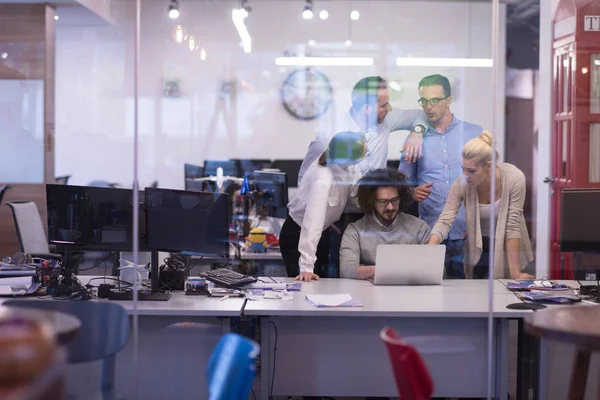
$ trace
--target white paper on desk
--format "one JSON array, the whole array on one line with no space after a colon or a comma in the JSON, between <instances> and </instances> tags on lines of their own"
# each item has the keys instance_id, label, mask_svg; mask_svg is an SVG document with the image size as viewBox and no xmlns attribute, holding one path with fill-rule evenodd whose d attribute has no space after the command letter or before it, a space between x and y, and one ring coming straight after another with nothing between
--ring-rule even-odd
<instances>
[{"instance_id":1,"label":"white paper on desk","mask_svg":"<svg viewBox=\"0 0 600 400\"><path fill-rule=\"evenodd\" d=\"M362 303L358 300L353 299L349 294L321 294L317 295L307 295L305 299L312 304L317 307L361 307Z\"/></svg>"},{"instance_id":2,"label":"white paper on desk","mask_svg":"<svg viewBox=\"0 0 600 400\"><path fill-rule=\"evenodd\" d=\"M0 278L0 296L5 295L22 295L26 294L33 284L33 277L29 276L20 277Z\"/></svg>"}]
</instances>

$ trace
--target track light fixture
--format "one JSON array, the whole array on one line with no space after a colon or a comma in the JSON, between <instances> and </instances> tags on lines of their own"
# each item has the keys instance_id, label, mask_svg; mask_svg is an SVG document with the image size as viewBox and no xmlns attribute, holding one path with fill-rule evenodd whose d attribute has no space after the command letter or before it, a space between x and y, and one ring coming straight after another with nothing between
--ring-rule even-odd
<instances>
[{"instance_id":1,"label":"track light fixture","mask_svg":"<svg viewBox=\"0 0 600 400\"><path fill-rule=\"evenodd\" d=\"M171 2L168 8L168 14L169 18L173 19L177 19L178 18L180 14L179 9L179 5L177 0L171 0Z\"/></svg>"},{"instance_id":2,"label":"track light fixture","mask_svg":"<svg viewBox=\"0 0 600 400\"><path fill-rule=\"evenodd\" d=\"M313 15L313 4L312 0L306 0L306 2L303 8L303 10L302 15L304 19L312 19Z\"/></svg>"}]
</instances>

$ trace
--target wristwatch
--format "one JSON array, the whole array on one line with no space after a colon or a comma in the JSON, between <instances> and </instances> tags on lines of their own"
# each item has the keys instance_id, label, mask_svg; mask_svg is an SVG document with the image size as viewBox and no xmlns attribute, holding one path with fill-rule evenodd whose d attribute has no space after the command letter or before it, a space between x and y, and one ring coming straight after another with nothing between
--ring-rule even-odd
<instances>
[{"instance_id":1,"label":"wristwatch","mask_svg":"<svg viewBox=\"0 0 600 400\"><path fill-rule=\"evenodd\" d=\"M422 125L415 125L412 131L416 133L423 134L425 131L425 127Z\"/></svg>"}]
</instances>

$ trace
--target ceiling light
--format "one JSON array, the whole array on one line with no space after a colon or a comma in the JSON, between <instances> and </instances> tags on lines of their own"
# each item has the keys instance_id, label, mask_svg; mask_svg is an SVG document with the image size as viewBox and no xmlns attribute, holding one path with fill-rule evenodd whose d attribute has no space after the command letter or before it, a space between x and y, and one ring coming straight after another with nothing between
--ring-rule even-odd
<instances>
[{"instance_id":1,"label":"ceiling light","mask_svg":"<svg viewBox=\"0 0 600 400\"><path fill-rule=\"evenodd\" d=\"M203 47L200 51L200 59L203 61L205 61L207 56L207 53L205 49Z\"/></svg>"},{"instance_id":2,"label":"ceiling light","mask_svg":"<svg viewBox=\"0 0 600 400\"><path fill-rule=\"evenodd\" d=\"M193 35L189 37L188 42L189 50L192 51L196 50L196 45L195 38Z\"/></svg>"},{"instance_id":3,"label":"ceiling light","mask_svg":"<svg viewBox=\"0 0 600 400\"><path fill-rule=\"evenodd\" d=\"M312 47L314 47L316 45L316 41L312 39L308 40L308 45Z\"/></svg>"},{"instance_id":4,"label":"ceiling light","mask_svg":"<svg viewBox=\"0 0 600 400\"><path fill-rule=\"evenodd\" d=\"M242 9L232 9L232 19L238 33L242 42L242 46L245 53L251 53L251 38L244 21L246 17L244 15L248 14Z\"/></svg>"},{"instance_id":5,"label":"ceiling light","mask_svg":"<svg viewBox=\"0 0 600 400\"><path fill-rule=\"evenodd\" d=\"M169 18L173 19L177 19L178 18L180 14L179 10L179 6L177 0L171 0L171 3L168 8L168 14Z\"/></svg>"},{"instance_id":6,"label":"ceiling light","mask_svg":"<svg viewBox=\"0 0 600 400\"><path fill-rule=\"evenodd\" d=\"M0 58L4 59L4 60L8 58L8 53L4 52L0 55Z\"/></svg>"},{"instance_id":7,"label":"ceiling light","mask_svg":"<svg viewBox=\"0 0 600 400\"><path fill-rule=\"evenodd\" d=\"M353 20L358 20L360 18L360 14L357 10L353 10L350 14L350 18Z\"/></svg>"},{"instance_id":8,"label":"ceiling light","mask_svg":"<svg viewBox=\"0 0 600 400\"><path fill-rule=\"evenodd\" d=\"M281 66L369 66L374 64L374 59L371 57L277 57L275 60L276 65Z\"/></svg>"},{"instance_id":9,"label":"ceiling light","mask_svg":"<svg viewBox=\"0 0 600 400\"><path fill-rule=\"evenodd\" d=\"M396 66L407 66L430 67L492 67L494 61L490 58L424 58L402 57L398 57L396 61Z\"/></svg>"},{"instance_id":10,"label":"ceiling light","mask_svg":"<svg viewBox=\"0 0 600 400\"><path fill-rule=\"evenodd\" d=\"M313 10L312 12L313 7L312 0L306 0L306 3L303 9L302 15L304 19L312 19L313 15Z\"/></svg>"},{"instance_id":11,"label":"ceiling light","mask_svg":"<svg viewBox=\"0 0 600 400\"><path fill-rule=\"evenodd\" d=\"M57 15L55 15L54 18L54 20L59 20L60 17Z\"/></svg>"},{"instance_id":12,"label":"ceiling light","mask_svg":"<svg viewBox=\"0 0 600 400\"><path fill-rule=\"evenodd\" d=\"M596 59L595 61L594 59L594 65L599 66L600 66L600 60Z\"/></svg>"},{"instance_id":13,"label":"ceiling light","mask_svg":"<svg viewBox=\"0 0 600 400\"><path fill-rule=\"evenodd\" d=\"M181 25L175 25L171 33L171 35L174 41L178 43L182 43L187 39L188 35L186 29Z\"/></svg>"},{"instance_id":14,"label":"ceiling light","mask_svg":"<svg viewBox=\"0 0 600 400\"><path fill-rule=\"evenodd\" d=\"M320 19L324 20L328 19L328 17L329 15L327 10L321 10L319 13L319 15Z\"/></svg>"},{"instance_id":15,"label":"ceiling light","mask_svg":"<svg viewBox=\"0 0 600 400\"><path fill-rule=\"evenodd\" d=\"M349 47L350 46L352 45L352 41L348 39L348 40L345 41L344 44Z\"/></svg>"}]
</instances>

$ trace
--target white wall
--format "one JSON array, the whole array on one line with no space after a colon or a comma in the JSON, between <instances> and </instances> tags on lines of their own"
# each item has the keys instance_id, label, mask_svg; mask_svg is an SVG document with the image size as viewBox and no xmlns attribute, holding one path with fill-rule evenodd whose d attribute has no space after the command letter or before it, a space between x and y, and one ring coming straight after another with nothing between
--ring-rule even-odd
<instances>
[{"instance_id":1,"label":"white wall","mask_svg":"<svg viewBox=\"0 0 600 400\"><path fill-rule=\"evenodd\" d=\"M400 84L403 90L392 94L392 106L417 109L417 83L423 76L435 73L446 74L454 84L454 111L456 116L502 133L503 117L497 118L496 126L492 127L492 68L441 68L395 67L397 56L491 57L491 4L480 3L404 2L374 1L365 2L319 1L315 9L328 8L329 20L314 19L309 22L301 18L301 2L252 0L253 10L247 22L253 45L252 54L244 54L230 16L236 1L180 1L182 14L179 21L207 52L207 61L200 60L200 50L190 51L187 44L177 44L169 37L174 23L166 17L166 1L148 0L142 2L140 89L140 182L142 186L157 178L161 187L181 187L183 183L183 162L200 163L205 159L248 158L302 158L317 129L336 130L349 106L350 89L363 76L379 74ZM78 26L59 26L57 37L57 78L56 175L71 174L73 184L87 184L90 180L101 179L128 185L132 182L133 118L133 31L131 26L84 27ZM373 56L376 64L371 67L321 67L334 86L334 102L327 114L315 121L298 121L284 111L279 95L282 82L292 69L279 69L273 61L286 50L299 54L309 51L325 55ZM230 106L220 110L216 107L220 83L230 80L235 83L236 91ZM164 98L162 90L165 79L180 79L184 95L179 98ZM133 21L133 2L113 1L113 13ZM397 158L405 134L396 134L390 144L390 158ZM504 53L505 9L502 5L499 55ZM352 6L361 12L360 20L351 23L348 17ZM504 106L503 82L497 94L500 111ZM306 44L310 38L318 42L314 50ZM497 134L499 149L503 149L503 134ZM348 48L342 43L350 37L354 44Z\"/></svg>"}]
</instances>

